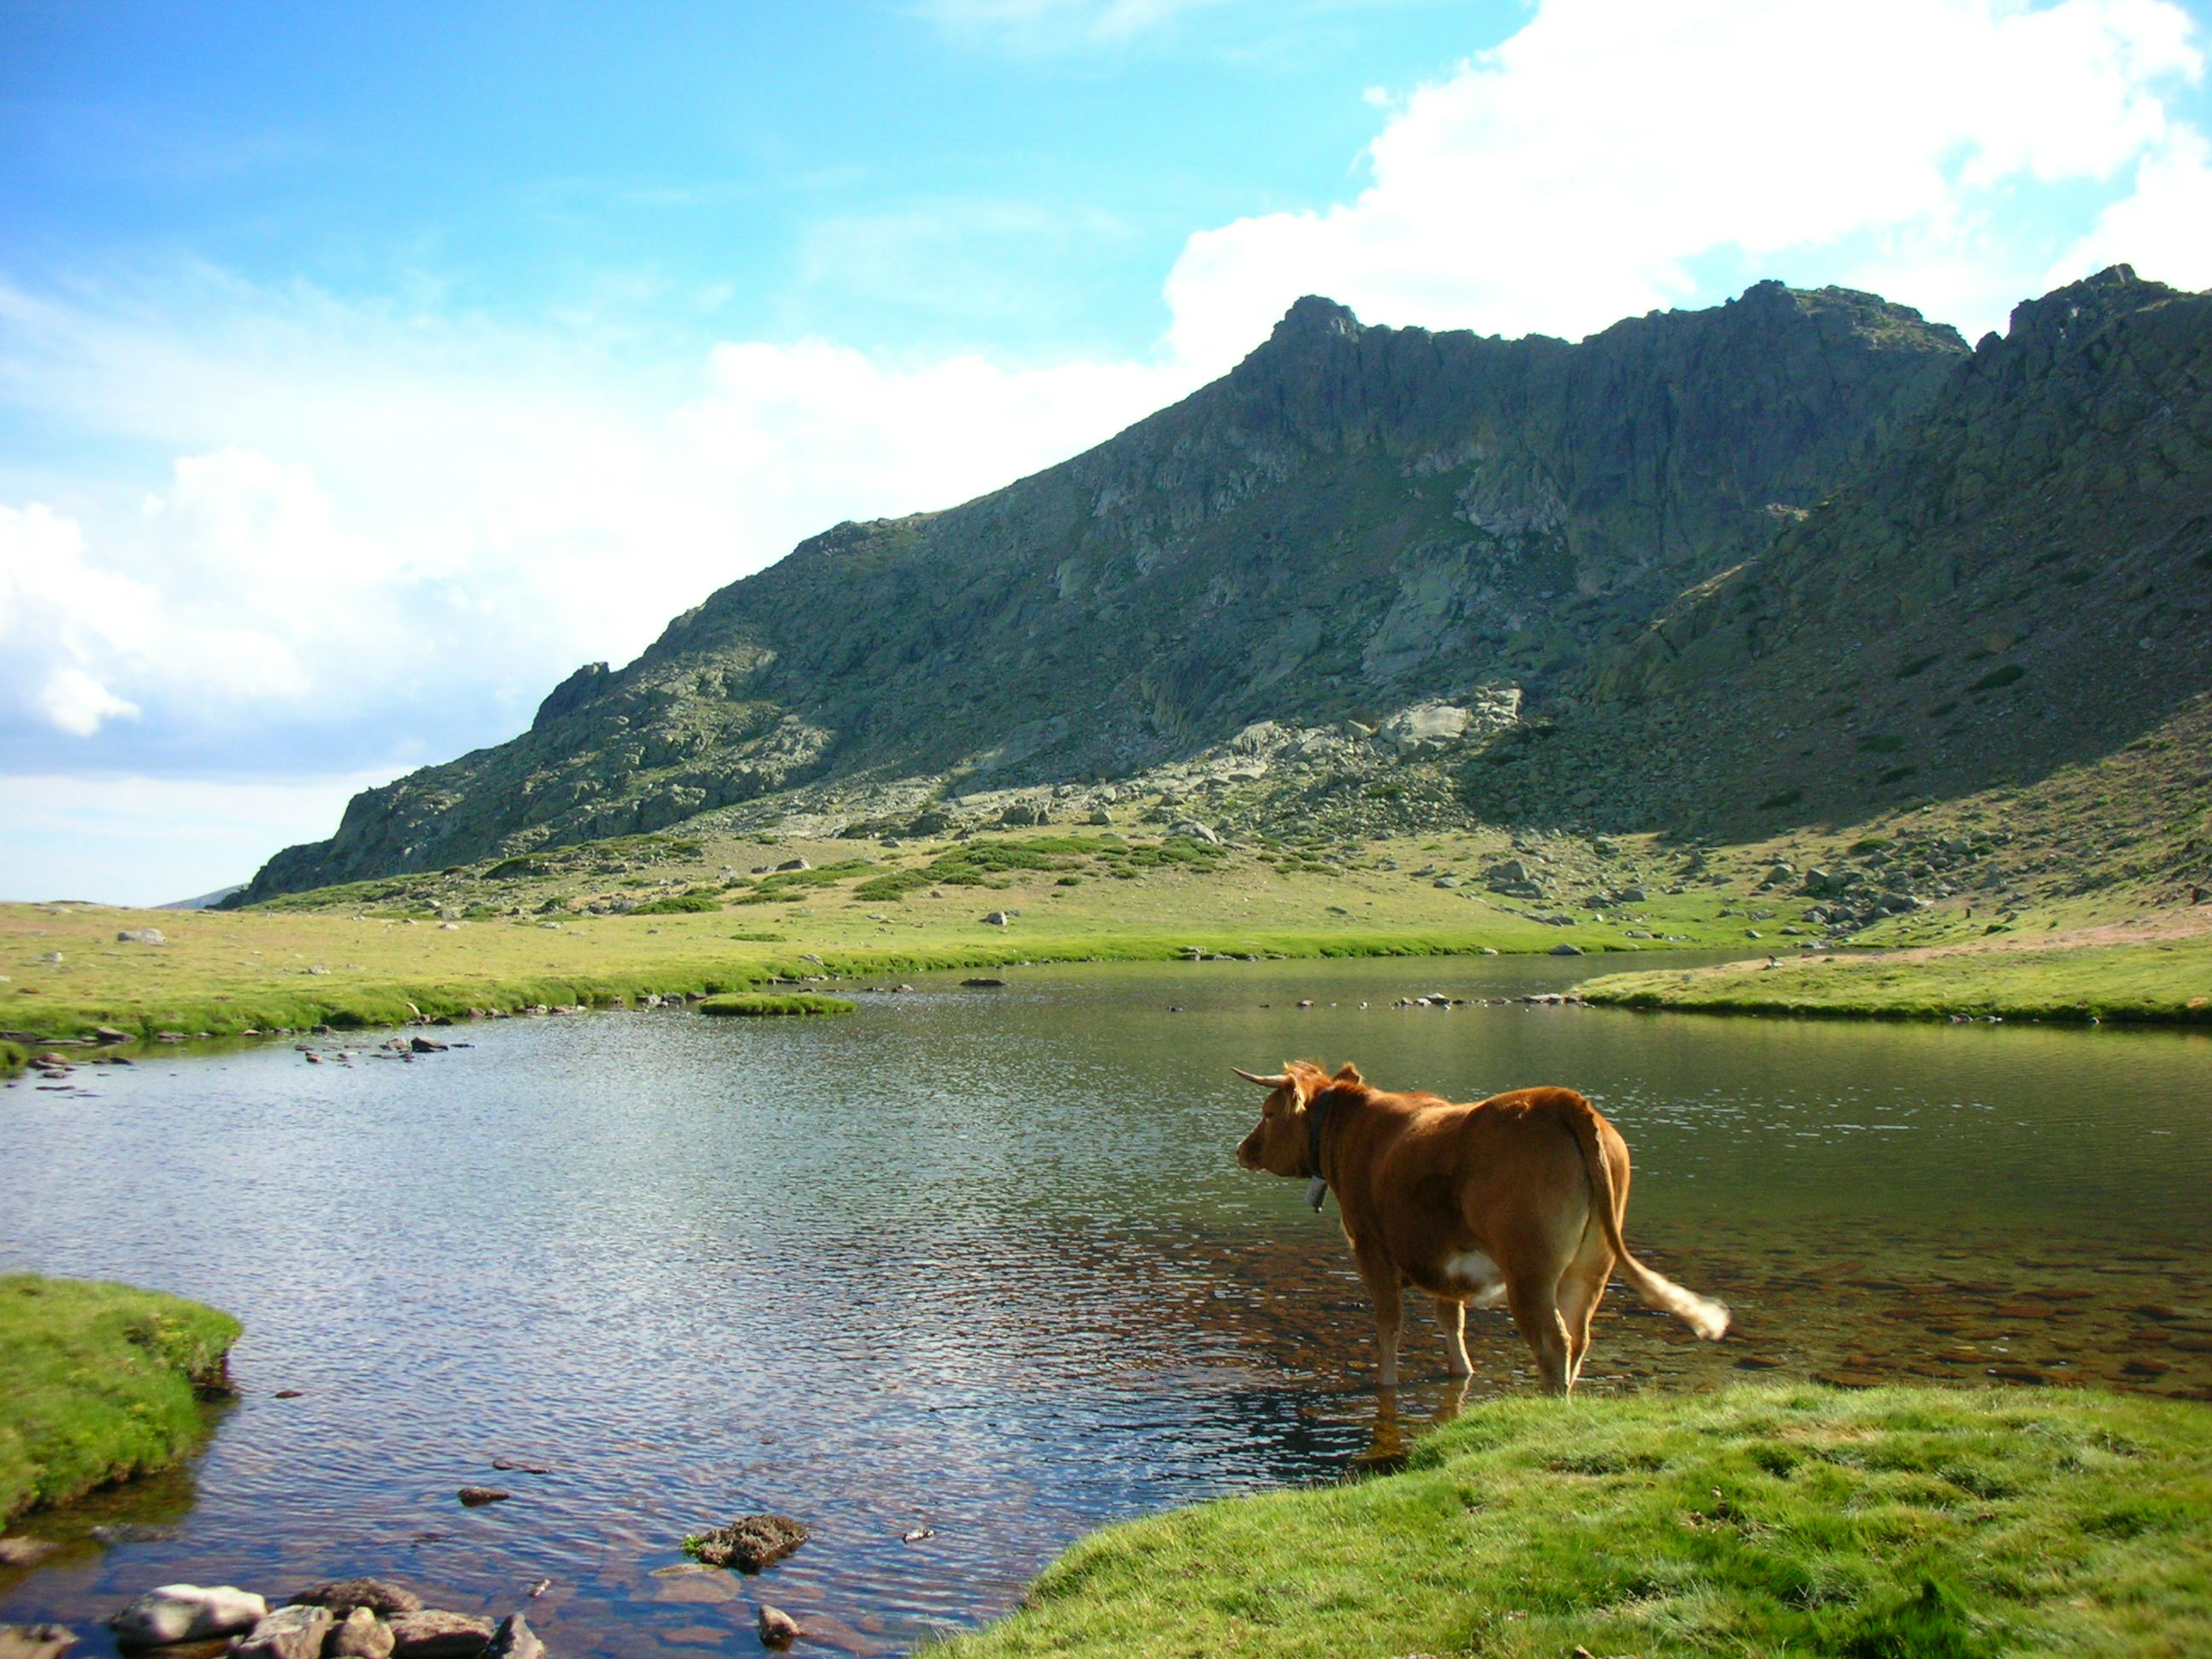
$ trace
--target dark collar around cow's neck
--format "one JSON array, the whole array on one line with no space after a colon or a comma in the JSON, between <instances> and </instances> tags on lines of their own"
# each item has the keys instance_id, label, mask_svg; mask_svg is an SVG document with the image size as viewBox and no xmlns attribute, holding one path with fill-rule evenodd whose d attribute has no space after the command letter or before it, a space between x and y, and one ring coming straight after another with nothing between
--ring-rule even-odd
<instances>
[{"instance_id":1,"label":"dark collar around cow's neck","mask_svg":"<svg viewBox=\"0 0 2212 1659\"><path fill-rule=\"evenodd\" d=\"M1328 1180L1322 1170L1322 1103L1328 1091L1324 1088L1308 1103L1306 1109L1309 1130L1310 1175L1307 1197L1310 1207L1318 1212L1328 1189Z\"/></svg>"}]
</instances>

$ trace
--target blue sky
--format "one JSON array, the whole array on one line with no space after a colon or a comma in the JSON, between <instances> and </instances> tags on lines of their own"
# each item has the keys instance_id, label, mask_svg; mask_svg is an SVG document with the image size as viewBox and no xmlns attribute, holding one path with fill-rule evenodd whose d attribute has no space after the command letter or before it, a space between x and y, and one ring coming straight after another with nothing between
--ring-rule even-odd
<instances>
[{"instance_id":1,"label":"blue sky","mask_svg":"<svg viewBox=\"0 0 2212 1659\"><path fill-rule=\"evenodd\" d=\"M1298 292L1329 292L1373 320L1577 336L1653 306L1710 304L1764 276L1874 288L1978 334L2017 301L2118 258L2181 287L2212 285L2212 167L2204 7L2149 0L925 0L883 4L560 5L46 4L22 0L0 12L0 896L159 901L241 878L279 844L329 832L349 790L510 734L576 661L632 656L675 613L836 520L947 505L1080 449L1233 363Z\"/></svg>"}]
</instances>

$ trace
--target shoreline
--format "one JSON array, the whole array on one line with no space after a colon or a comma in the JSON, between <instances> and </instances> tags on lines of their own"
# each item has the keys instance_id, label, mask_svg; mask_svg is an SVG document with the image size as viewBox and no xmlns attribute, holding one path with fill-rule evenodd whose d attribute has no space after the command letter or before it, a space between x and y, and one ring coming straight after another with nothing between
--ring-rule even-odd
<instances>
[{"instance_id":1,"label":"shoreline","mask_svg":"<svg viewBox=\"0 0 2212 1659\"><path fill-rule=\"evenodd\" d=\"M25 1512L63 1504L104 1485L171 1468L195 1451L208 1429L204 1400L228 1397L227 1357L243 1328L234 1316L187 1299L111 1282L53 1279L30 1273L0 1274L0 1529Z\"/></svg>"},{"instance_id":2,"label":"shoreline","mask_svg":"<svg viewBox=\"0 0 2212 1659\"><path fill-rule=\"evenodd\" d=\"M1171 935L1102 933L1041 941L1014 939L902 949L836 947L702 960L684 957L462 982L373 973L326 992L245 994L177 988L152 1007L105 997L30 1009L0 1006L14 1027L0 1036L0 1077L18 1077L41 1046L137 1053L159 1046L232 1039L262 1040L632 1007L774 989L850 991L866 979L1014 966L1535 957L1556 953L1540 944L1492 945L1489 933L1218 933L1196 927ZM1581 980L1573 993L1591 1006L1639 1012L1826 1019L2112 1024L2188 1029L2212 1024L2212 933L2137 942L1944 946L1939 950L1826 951L1760 958L1758 945L1704 945L1746 952L1734 962L1638 971L1626 967L1629 951L1577 945L1577 956L1623 969Z\"/></svg>"},{"instance_id":3,"label":"shoreline","mask_svg":"<svg viewBox=\"0 0 2212 1659\"><path fill-rule=\"evenodd\" d=\"M1694 969L1608 974L1584 982L1579 991L1590 1004L1638 1011L1804 1018L2130 1025L2190 1029L2212 1024L2212 935L2202 932L2130 940L2062 939L2045 945L1956 945L1862 956L1812 955L1775 963L1740 962Z\"/></svg>"}]
</instances>

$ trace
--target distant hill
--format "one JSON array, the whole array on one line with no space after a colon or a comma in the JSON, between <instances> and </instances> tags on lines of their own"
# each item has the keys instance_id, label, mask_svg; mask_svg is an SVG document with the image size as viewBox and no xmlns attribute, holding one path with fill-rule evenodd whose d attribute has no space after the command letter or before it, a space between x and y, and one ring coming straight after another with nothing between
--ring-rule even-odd
<instances>
[{"instance_id":1,"label":"distant hill","mask_svg":"<svg viewBox=\"0 0 2212 1659\"><path fill-rule=\"evenodd\" d=\"M241 883L228 885L194 897L159 905L152 908L172 910L198 910L216 908L231 896L243 892L248 884Z\"/></svg>"},{"instance_id":2,"label":"distant hill","mask_svg":"<svg viewBox=\"0 0 2212 1659\"><path fill-rule=\"evenodd\" d=\"M1695 629L1686 593L1729 592L1786 532L1796 546L1846 479L1876 475L1978 358L1954 331L1869 294L1760 284L1723 307L1631 319L1581 343L1364 326L1345 307L1310 296L1231 374L1076 459L950 511L835 528L680 617L631 665L587 665L551 691L528 733L356 797L333 839L278 854L238 901L666 826L804 788L905 803L945 793L1126 779L1211 750L1258 721L1283 734L1325 726L1355 735L1424 702L1490 711L1449 737L1553 721L1701 684L1641 663L1655 628ZM1437 769L1421 726L1407 738L1407 758ZM1516 811L1513 799L1472 787L1482 811ZM1565 775L1549 781L1570 799L1590 791Z\"/></svg>"}]
</instances>

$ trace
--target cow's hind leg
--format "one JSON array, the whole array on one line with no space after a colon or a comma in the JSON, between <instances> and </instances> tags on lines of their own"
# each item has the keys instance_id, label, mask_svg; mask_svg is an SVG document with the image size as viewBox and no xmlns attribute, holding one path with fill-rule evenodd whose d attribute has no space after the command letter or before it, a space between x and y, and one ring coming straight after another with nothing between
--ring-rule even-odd
<instances>
[{"instance_id":1,"label":"cow's hind leg","mask_svg":"<svg viewBox=\"0 0 2212 1659\"><path fill-rule=\"evenodd\" d=\"M1596 1241L1594 1251L1588 1242L1564 1273L1558 1291L1559 1310L1569 1338L1568 1378L1570 1389L1577 1381L1590 1345L1590 1326L1611 1273L1613 1257L1594 1226L1590 1236Z\"/></svg>"},{"instance_id":2,"label":"cow's hind leg","mask_svg":"<svg viewBox=\"0 0 2212 1659\"><path fill-rule=\"evenodd\" d=\"M1571 1388L1569 1333L1556 1301L1556 1280L1539 1285L1519 1280L1510 1287L1507 1298L1510 1311L1532 1352L1538 1368L1540 1385L1547 1393L1565 1395Z\"/></svg>"},{"instance_id":3,"label":"cow's hind leg","mask_svg":"<svg viewBox=\"0 0 2212 1659\"><path fill-rule=\"evenodd\" d=\"M1463 1378L1472 1376L1472 1367L1465 1344L1465 1304L1455 1298L1439 1297L1435 1299L1436 1313L1444 1332L1449 1367L1452 1376Z\"/></svg>"}]
</instances>

